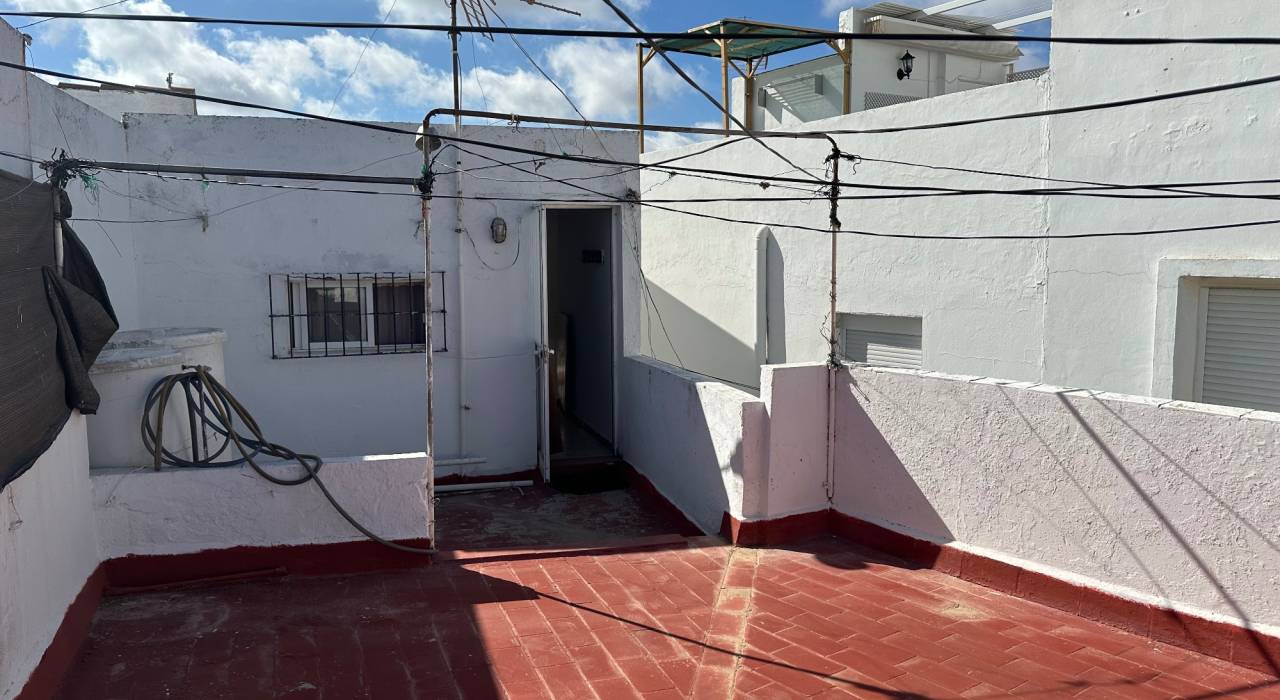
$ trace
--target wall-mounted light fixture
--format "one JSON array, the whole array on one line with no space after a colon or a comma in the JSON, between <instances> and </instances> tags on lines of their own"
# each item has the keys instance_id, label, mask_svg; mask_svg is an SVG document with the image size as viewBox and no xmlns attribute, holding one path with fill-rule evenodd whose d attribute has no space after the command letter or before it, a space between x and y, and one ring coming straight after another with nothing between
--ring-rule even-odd
<instances>
[{"instance_id":1,"label":"wall-mounted light fixture","mask_svg":"<svg viewBox=\"0 0 1280 700\"><path fill-rule=\"evenodd\" d=\"M508 234L507 222L501 217L495 217L491 223L491 235L492 241L496 244L502 244L507 240Z\"/></svg>"},{"instance_id":2,"label":"wall-mounted light fixture","mask_svg":"<svg viewBox=\"0 0 1280 700\"><path fill-rule=\"evenodd\" d=\"M915 57L908 50L899 59L900 68L897 72L897 76L900 81L904 79L909 79L912 73L914 64Z\"/></svg>"}]
</instances>

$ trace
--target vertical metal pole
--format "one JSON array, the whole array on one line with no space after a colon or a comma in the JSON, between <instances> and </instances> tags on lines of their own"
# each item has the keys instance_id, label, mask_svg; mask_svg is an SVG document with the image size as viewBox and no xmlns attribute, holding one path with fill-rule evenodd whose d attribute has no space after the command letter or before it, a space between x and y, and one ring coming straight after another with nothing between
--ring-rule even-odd
<instances>
[{"instance_id":1,"label":"vertical metal pole","mask_svg":"<svg viewBox=\"0 0 1280 700\"><path fill-rule=\"evenodd\" d=\"M422 149L424 154L423 177L427 179L427 191L421 193L421 209L423 236L425 280L424 285L424 300L425 346L427 438L426 453L426 496L428 508L428 538L432 547L437 546L436 531L435 469L434 404L433 312L431 235L430 226L430 134L428 121L424 119Z\"/></svg>"},{"instance_id":2,"label":"vertical metal pole","mask_svg":"<svg viewBox=\"0 0 1280 700\"><path fill-rule=\"evenodd\" d=\"M450 11L451 15L450 26L453 90L453 98L455 113L455 121L460 124L460 116L455 111L460 109L460 70L459 41L457 7L458 0L450 0Z\"/></svg>"},{"instance_id":3,"label":"vertical metal pole","mask_svg":"<svg viewBox=\"0 0 1280 700\"><path fill-rule=\"evenodd\" d=\"M846 40L844 44L844 49L840 53L843 64L843 91L842 106L843 114L850 114L852 110L852 73L851 69L852 49L853 47L852 40Z\"/></svg>"},{"instance_id":4,"label":"vertical metal pole","mask_svg":"<svg viewBox=\"0 0 1280 700\"><path fill-rule=\"evenodd\" d=\"M56 268L61 276L64 266L64 236L63 229L61 200L62 190L56 186L52 188L53 204L53 219L54 231L55 259Z\"/></svg>"},{"instance_id":5,"label":"vertical metal pole","mask_svg":"<svg viewBox=\"0 0 1280 700\"><path fill-rule=\"evenodd\" d=\"M839 199L840 195L839 168L841 153L837 145L833 142L831 156L831 179L829 196L830 206L829 216L831 232L830 251L831 257L829 297L829 334L827 432L826 479L825 483L826 495L829 502L834 500L836 412L837 372L841 369L838 357L837 304L837 267L838 235L841 225L839 218Z\"/></svg>"},{"instance_id":6,"label":"vertical metal pole","mask_svg":"<svg viewBox=\"0 0 1280 700\"><path fill-rule=\"evenodd\" d=\"M729 79L729 41L724 39L719 40L721 52L722 94L724 111L723 122L723 126L727 136L730 131L731 125L730 88Z\"/></svg>"},{"instance_id":7,"label":"vertical metal pole","mask_svg":"<svg viewBox=\"0 0 1280 700\"><path fill-rule=\"evenodd\" d=\"M645 46L642 44L637 44L637 121L639 126L638 137L639 153L644 153L645 149L645 130L644 132L645 116L644 73L645 65Z\"/></svg>"},{"instance_id":8,"label":"vertical metal pole","mask_svg":"<svg viewBox=\"0 0 1280 700\"><path fill-rule=\"evenodd\" d=\"M464 247L461 242L461 237L464 233L464 183L463 162L461 152L455 150L456 186L454 204L455 214L456 260L459 290L457 304L464 323L467 317L465 309L465 296L466 276L464 272ZM467 332L465 326L459 326L457 354L458 377L458 393L457 454L464 457L467 453L467 418L469 409L466 353L467 349ZM455 136L461 136L462 122L460 111L462 107L460 92L461 77L457 7L458 0L450 0L451 16L451 34ZM430 268L426 272L430 276Z\"/></svg>"}]
</instances>

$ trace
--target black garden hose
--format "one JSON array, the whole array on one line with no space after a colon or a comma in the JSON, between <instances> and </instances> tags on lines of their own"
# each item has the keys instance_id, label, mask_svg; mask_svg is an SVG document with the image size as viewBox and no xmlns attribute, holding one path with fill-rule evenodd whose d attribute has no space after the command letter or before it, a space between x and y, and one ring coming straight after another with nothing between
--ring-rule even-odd
<instances>
[{"instance_id":1,"label":"black garden hose","mask_svg":"<svg viewBox=\"0 0 1280 700\"><path fill-rule=\"evenodd\" d=\"M259 425L243 405L209 373L209 367L183 365L182 372L164 377L153 386L146 399L141 425L141 436L144 444L154 458L154 468L158 470L165 466L191 468L231 467L247 464L261 477L277 485L294 486L314 482L338 514L368 539L399 551L417 554L434 554L434 549L412 547L394 542L379 536L357 521L334 497L319 476L323 461L316 455L300 454L266 439ZM192 439L192 459L184 459L163 446L164 417L173 393L180 386L186 398L187 417ZM255 461L261 456L294 461L305 471L297 478L284 478L271 474ZM221 437L221 444L211 451L208 440L210 431ZM217 461L232 444L241 456ZM234 427L237 419L252 437L243 436Z\"/></svg>"}]
</instances>

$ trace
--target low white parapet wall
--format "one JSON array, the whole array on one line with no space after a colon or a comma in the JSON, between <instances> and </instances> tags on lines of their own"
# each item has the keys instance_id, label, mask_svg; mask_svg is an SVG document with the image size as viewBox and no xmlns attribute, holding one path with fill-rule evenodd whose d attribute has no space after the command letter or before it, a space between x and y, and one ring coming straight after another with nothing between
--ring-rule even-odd
<instances>
[{"instance_id":1,"label":"low white parapet wall","mask_svg":"<svg viewBox=\"0 0 1280 700\"><path fill-rule=\"evenodd\" d=\"M973 377L872 368L842 370L837 405L835 507L839 512L921 539L955 546L1127 597L1212 617L1280 626L1280 487L1280 414Z\"/></svg>"},{"instance_id":2,"label":"low white parapet wall","mask_svg":"<svg viewBox=\"0 0 1280 700\"><path fill-rule=\"evenodd\" d=\"M233 468L93 470L93 503L102 558L106 560L132 555L168 555L240 547L265 547L357 541L365 539L334 510L314 483L285 487L268 482L247 466ZM361 523L380 536L393 540L426 539L430 507L426 492L426 457L420 454L327 459L319 474L336 499ZM296 464L274 463L263 466L280 477L295 477L302 471Z\"/></svg>"},{"instance_id":3,"label":"low white parapet wall","mask_svg":"<svg viewBox=\"0 0 1280 700\"><path fill-rule=\"evenodd\" d=\"M99 564L90 505L89 471L85 417L73 411L57 438L25 474L8 484L0 496L0 699L17 697L53 640L75 600L84 595ZM89 612L96 601L96 591L89 591Z\"/></svg>"},{"instance_id":4,"label":"low white parapet wall","mask_svg":"<svg viewBox=\"0 0 1280 700\"><path fill-rule=\"evenodd\" d=\"M725 512L741 519L745 503L757 502L759 485L768 477L764 474L764 402L742 390L646 357L626 357L622 364L619 448L626 461L651 482L663 496L706 532L718 532Z\"/></svg>"}]
</instances>

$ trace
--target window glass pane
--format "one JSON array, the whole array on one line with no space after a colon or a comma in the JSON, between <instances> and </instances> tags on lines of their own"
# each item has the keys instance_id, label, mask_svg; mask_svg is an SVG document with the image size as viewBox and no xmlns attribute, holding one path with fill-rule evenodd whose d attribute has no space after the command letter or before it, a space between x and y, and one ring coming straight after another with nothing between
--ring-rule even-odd
<instances>
[{"instance_id":1,"label":"window glass pane","mask_svg":"<svg viewBox=\"0 0 1280 700\"><path fill-rule=\"evenodd\" d=\"M425 343L425 330L423 316L425 287L422 282L376 285L374 289L375 342L380 345L404 344L420 345Z\"/></svg>"},{"instance_id":2,"label":"window glass pane","mask_svg":"<svg viewBox=\"0 0 1280 700\"><path fill-rule=\"evenodd\" d=\"M363 301L360 287L307 287L308 338L310 343L327 343L360 342L365 340L363 318Z\"/></svg>"}]
</instances>

